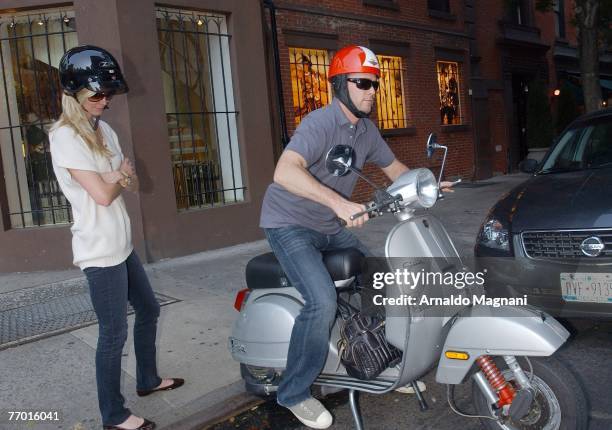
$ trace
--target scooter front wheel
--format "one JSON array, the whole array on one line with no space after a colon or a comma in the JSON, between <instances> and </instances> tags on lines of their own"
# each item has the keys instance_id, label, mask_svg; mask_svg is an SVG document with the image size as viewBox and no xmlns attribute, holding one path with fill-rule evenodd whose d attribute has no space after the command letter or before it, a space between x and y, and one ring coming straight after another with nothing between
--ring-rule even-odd
<instances>
[{"instance_id":1,"label":"scooter front wheel","mask_svg":"<svg viewBox=\"0 0 612 430\"><path fill-rule=\"evenodd\" d=\"M587 429L588 421L588 413L586 399L582 388L573 374L565 365L555 358L548 357L544 358L529 358L533 368L533 376L531 383L534 390L534 398L527 414L522 419L514 420L489 404L476 383L473 384L472 395L477 414L485 416L499 416L500 420L481 419L484 427L490 430L582 430ZM508 368L501 371L508 382L516 385L513 372ZM529 367L525 360L520 359L522 369L529 375Z\"/></svg>"}]
</instances>

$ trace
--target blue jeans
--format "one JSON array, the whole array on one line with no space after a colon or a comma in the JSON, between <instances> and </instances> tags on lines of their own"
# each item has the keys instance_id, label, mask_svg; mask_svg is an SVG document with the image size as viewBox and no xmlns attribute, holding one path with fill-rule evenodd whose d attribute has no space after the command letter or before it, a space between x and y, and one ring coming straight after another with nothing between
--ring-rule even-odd
<instances>
[{"instance_id":1,"label":"blue jeans","mask_svg":"<svg viewBox=\"0 0 612 430\"><path fill-rule=\"evenodd\" d=\"M287 359L287 365L277 391L277 402L283 406L290 407L311 397L310 388L325 364L331 328L334 322L336 313L336 293L335 286L322 260L322 251L355 247L367 256L372 254L347 228L334 235L327 235L301 226L290 226L279 228L266 228L265 232L271 247L293 287L297 289L306 302L294 324Z\"/></svg>"},{"instance_id":2,"label":"blue jeans","mask_svg":"<svg viewBox=\"0 0 612 430\"><path fill-rule=\"evenodd\" d=\"M155 344L157 324L160 308L138 256L133 251L123 263L110 267L92 267L83 269L88 281L91 299L99 324L99 334L96 353L96 377L99 405L104 425L119 425L131 415L130 409L125 408L120 388L122 350L127 337L127 306L128 300L135 310L134 339L135 352L137 363L137 390L148 390L156 387L161 383L156 366L156 348Z\"/></svg>"}]
</instances>

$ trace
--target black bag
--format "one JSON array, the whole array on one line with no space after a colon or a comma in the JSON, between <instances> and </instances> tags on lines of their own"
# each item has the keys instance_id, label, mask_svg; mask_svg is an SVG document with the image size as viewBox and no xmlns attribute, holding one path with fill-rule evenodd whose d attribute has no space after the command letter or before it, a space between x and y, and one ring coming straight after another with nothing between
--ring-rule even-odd
<instances>
[{"instance_id":1,"label":"black bag","mask_svg":"<svg viewBox=\"0 0 612 430\"><path fill-rule=\"evenodd\" d=\"M340 332L341 337L337 344L341 361L350 376L364 380L370 380L376 377L387 368L397 365L401 359L401 351L388 343L386 339L384 330L385 320L379 317L363 315L352 306L339 298L338 302L340 313L343 320Z\"/></svg>"}]
</instances>

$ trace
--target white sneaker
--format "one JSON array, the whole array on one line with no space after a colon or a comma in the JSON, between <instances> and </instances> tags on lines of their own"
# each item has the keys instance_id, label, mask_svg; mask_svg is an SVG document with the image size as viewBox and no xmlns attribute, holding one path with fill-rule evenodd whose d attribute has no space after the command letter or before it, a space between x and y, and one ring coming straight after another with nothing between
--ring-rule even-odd
<instances>
[{"instance_id":1,"label":"white sneaker","mask_svg":"<svg viewBox=\"0 0 612 430\"><path fill-rule=\"evenodd\" d=\"M410 383L406 385L395 389L396 393L397 392L405 394L414 394L415 392ZM419 380L420 381L416 381L418 388L420 392L426 391L426 384L423 382Z\"/></svg>"},{"instance_id":2,"label":"white sneaker","mask_svg":"<svg viewBox=\"0 0 612 430\"><path fill-rule=\"evenodd\" d=\"M331 415L321 402L314 398L311 397L295 405L288 408L303 424L311 428L318 429L325 429L331 426L333 420Z\"/></svg>"}]
</instances>

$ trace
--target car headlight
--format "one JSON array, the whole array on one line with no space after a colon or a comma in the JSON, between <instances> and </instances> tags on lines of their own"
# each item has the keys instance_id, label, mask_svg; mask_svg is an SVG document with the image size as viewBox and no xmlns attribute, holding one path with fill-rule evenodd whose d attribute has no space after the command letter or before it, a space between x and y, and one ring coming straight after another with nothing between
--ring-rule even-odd
<instances>
[{"instance_id":1,"label":"car headlight","mask_svg":"<svg viewBox=\"0 0 612 430\"><path fill-rule=\"evenodd\" d=\"M478 242L481 246L506 251L510 251L509 242L509 233L507 227L499 220L495 218L490 218L483 224L478 238Z\"/></svg>"}]
</instances>

